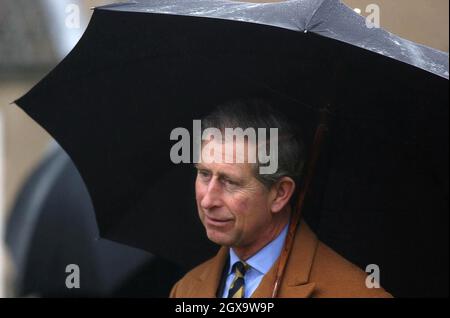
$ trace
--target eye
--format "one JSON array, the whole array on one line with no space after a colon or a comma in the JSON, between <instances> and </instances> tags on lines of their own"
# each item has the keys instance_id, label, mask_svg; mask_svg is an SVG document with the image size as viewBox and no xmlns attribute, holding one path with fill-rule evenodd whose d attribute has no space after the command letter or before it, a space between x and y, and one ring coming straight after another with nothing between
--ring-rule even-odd
<instances>
[{"instance_id":1,"label":"eye","mask_svg":"<svg viewBox=\"0 0 450 318\"><path fill-rule=\"evenodd\" d=\"M210 173L208 171L202 170L198 170L197 172L200 177L204 179L208 178L210 177Z\"/></svg>"},{"instance_id":2,"label":"eye","mask_svg":"<svg viewBox=\"0 0 450 318\"><path fill-rule=\"evenodd\" d=\"M230 179L226 178L224 178L223 181L226 185L233 186L237 186L238 184L238 183Z\"/></svg>"}]
</instances>

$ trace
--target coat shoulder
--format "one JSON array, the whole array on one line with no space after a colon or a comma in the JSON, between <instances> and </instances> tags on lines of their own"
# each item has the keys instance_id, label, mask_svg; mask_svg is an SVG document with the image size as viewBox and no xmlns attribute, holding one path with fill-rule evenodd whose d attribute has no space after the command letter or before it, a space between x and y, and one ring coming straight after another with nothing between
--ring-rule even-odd
<instances>
[{"instance_id":1,"label":"coat shoulder","mask_svg":"<svg viewBox=\"0 0 450 318\"><path fill-rule=\"evenodd\" d=\"M193 284L198 281L203 274L209 269L213 262L214 257L197 266L184 275L178 282L174 284L170 293L170 298L181 298L188 297L191 293Z\"/></svg>"},{"instance_id":2,"label":"coat shoulder","mask_svg":"<svg viewBox=\"0 0 450 318\"><path fill-rule=\"evenodd\" d=\"M368 288L366 285L367 273L344 258L325 244L319 241L310 275L310 280L316 283L314 297L343 298L392 298L392 295L382 288Z\"/></svg>"}]
</instances>

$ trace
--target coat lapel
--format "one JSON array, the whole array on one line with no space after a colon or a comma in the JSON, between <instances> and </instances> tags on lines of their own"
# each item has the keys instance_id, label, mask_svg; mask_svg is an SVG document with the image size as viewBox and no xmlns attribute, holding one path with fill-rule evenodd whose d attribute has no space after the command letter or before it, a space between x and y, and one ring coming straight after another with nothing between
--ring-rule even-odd
<instances>
[{"instance_id":1,"label":"coat lapel","mask_svg":"<svg viewBox=\"0 0 450 318\"><path fill-rule=\"evenodd\" d=\"M202 297L207 298L215 298L220 283L223 270L225 262L228 258L228 248L222 247L216 256L210 260L210 264L204 269L194 281L190 290L188 297L198 298Z\"/></svg>"},{"instance_id":2,"label":"coat lapel","mask_svg":"<svg viewBox=\"0 0 450 318\"><path fill-rule=\"evenodd\" d=\"M314 290L315 283L310 281L309 278L318 242L317 238L306 223L302 219L297 230L293 247L286 266L284 275L279 292L278 297L289 298L306 298L311 296ZM272 297L272 293L279 261L279 259L264 277L260 284L253 294L251 298L268 298Z\"/></svg>"}]
</instances>

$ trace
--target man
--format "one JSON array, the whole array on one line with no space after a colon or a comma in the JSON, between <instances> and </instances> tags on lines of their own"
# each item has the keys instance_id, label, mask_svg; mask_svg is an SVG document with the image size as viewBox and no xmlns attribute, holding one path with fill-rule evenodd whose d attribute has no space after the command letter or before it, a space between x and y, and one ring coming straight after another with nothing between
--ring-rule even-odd
<instances>
[{"instance_id":1,"label":"man","mask_svg":"<svg viewBox=\"0 0 450 318\"><path fill-rule=\"evenodd\" d=\"M195 185L198 212L209 239L222 247L216 256L190 271L172 289L170 297L271 297L280 256L288 230L294 200L299 187L305 160L304 148L292 125L267 102L259 99L246 99L221 105L217 110L202 121L202 128L215 128L224 134L228 128L240 128L248 133L248 128L277 128L277 155L269 158L277 160L275 173L262 174L260 159L255 164L250 161L250 152L256 149L259 154L262 148L266 152L273 143L266 141L251 142L250 133L245 140L231 139L207 138L202 144L201 161L196 165L197 173ZM381 288L366 288L366 273L346 260L317 239L303 219L299 225L277 297L392 297ZM237 161L240 156L246 160ZM207 156L214 156L215 161ZM243 155L239 150L245 149Z\"/></svg>"}]
</instances>

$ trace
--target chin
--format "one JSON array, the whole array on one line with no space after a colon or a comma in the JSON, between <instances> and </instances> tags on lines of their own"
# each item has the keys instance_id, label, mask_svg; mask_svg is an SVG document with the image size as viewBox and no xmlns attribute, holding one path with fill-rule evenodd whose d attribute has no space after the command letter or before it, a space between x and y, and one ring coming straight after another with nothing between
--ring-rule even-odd
<instances>
[{"instance_id":1,"label":"chin","mask_svg":"<svg viewBox=\"0 0 450 318\"><path fill-rule=\"evenodd\" d=\"M233 242L232 243L232 239L229 236L224 233L221 233L215 230L208 230L207 228L207 236L209 240L218 245L223 246L231 246Z\"/></svg>"}]
</instances>

